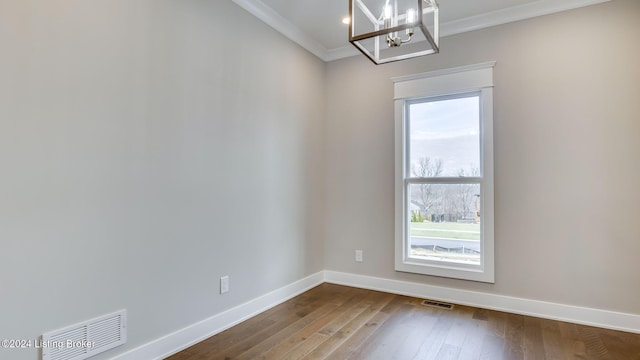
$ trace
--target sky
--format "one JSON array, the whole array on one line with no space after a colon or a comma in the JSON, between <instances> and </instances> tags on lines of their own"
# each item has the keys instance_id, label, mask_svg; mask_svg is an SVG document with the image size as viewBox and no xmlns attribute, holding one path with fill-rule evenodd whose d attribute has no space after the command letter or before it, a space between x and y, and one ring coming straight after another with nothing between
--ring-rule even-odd
<instances>
[{"instance_id":1,"label":"sky","mask_svg":"<svg viewBox=\"0 0 640 360\"><path fill-rule=\"evenodd\" d=\"M417 163L421 157L429 157L433 163L437 159L443 159L443 172L440 176L458 176L458 170L463 169L467 172L475 168L480 169L480 145L479 136L480 132L479 109L479 96L449 99L411 104L409 109L410 149L410 161L412 165Z\"/></svg>"}]
</instances>

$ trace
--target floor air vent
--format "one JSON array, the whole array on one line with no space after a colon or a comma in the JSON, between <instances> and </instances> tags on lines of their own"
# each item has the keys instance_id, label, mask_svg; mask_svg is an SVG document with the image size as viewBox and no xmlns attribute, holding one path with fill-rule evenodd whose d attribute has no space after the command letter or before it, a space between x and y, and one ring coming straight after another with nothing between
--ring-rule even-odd
<instances>
[{"instance_id":1,"label":"floor air vent","mask_svg":"<svg viewBox=\"0 0 640 360\"><path fill-rule=\"evenodd\" d=\"M422 306L423 305L434 307L441 309L451 310L454 306L453 304L440 302L431 300L425 300L422 302Z\"/></svg>"},{"instance_id":2,"label":"floor air vent","mask_svg":"<svg viewBox=\"0 0 640 360\"><path fill-rule=\"evenodd\" d=\"M85 322L43 334L42 339L42 360L81 360L85 359L126 343L126 310L122 310L115 313L95 318Z\"/></svg>"}]
</instances>

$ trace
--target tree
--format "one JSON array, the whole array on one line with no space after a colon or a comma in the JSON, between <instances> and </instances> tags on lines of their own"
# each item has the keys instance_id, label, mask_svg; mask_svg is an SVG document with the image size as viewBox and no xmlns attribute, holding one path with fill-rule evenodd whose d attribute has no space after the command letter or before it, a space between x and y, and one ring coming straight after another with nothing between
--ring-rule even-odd
<instances>
[{"instance_id":1,"label":"tree","mask_svg":"<svg viewBox=\"0 0 640 360\"><path fill-rule=\"evenodd\" d=\"M441 176L443 169L443 163L441 159L436 159L433 163L429 157L421 157L418 161L418 163L411 166L411 170L414 177L425 178ZM434 193L434 184L419 184L417 194L411 196L421 205L419 205L426 216L437 202L437 197Z\"/></svg>"},{"instance_id":2,"label":"tree","mask_svg":"<svg viewBox=\"0 0 640 360\"><path fill-rule=\"evenodd\" d=\"M474 205L475 195L480 192L477 184L459 184L455 192L455 201L454 201L457 213L460 218L465 219L470 217L475 207ZM458 170L458 177L477 177L480 173L479 168L474 168L467 171L463 169Z\"/></svg>"}]
</instances>

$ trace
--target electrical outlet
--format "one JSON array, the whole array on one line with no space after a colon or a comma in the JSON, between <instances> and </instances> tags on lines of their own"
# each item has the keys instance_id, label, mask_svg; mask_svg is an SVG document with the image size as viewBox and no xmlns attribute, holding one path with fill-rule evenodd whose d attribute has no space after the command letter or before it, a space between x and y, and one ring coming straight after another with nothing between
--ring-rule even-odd
<instances>
[{"instance_id":1,"label":"electrical outlet","mask_svg":"<svg viewBox=\"0 0 640 360\"><path fill-rule=\"evenodd\" d=\"M363 251L361 250L355 250L355 261L358 262L363 262Z\"/></svg>"},{"instance_id":2,"label":"electrical outlet","mask_svg":"<svg viewBox=\"0 0 640 360\"><path fill-rule=\"evenodd\" d=\"M220 278L220 293L223 294L228 292L229 290L229 276L224 276Z\"/></svg>"}]
</instances>

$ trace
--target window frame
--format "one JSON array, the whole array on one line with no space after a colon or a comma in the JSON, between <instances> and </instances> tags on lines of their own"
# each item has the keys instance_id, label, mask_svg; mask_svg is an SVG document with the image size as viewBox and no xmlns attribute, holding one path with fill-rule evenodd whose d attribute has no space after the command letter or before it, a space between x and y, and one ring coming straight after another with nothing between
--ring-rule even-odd
<instances>
[{"instance_id":1,"label":"window frame","mask_svg":"<svg viewBox=\"0 0 640 360\"><path fill-rule=\"evenodd\" d=\"M493 69L495 62L479 64L402 77L394 78L395 126L395 175L395 270L398 271L492 283L495 283L494 266L494 218L493 149ZM456 184L467 183L480 184L481 240L480 246L481 250L480 265L476 265L442 261L411 258L409 254L408 234L409 228L408 208L409 204L408 189L410 185L419 183L442 184ZM408 111L411 104L472 96L479 96L480 114L480 177L444 177L416 179L410 175Z\"/></svg>"}]
</instances>

